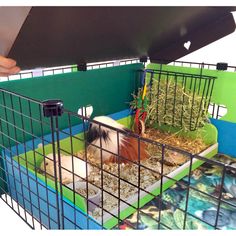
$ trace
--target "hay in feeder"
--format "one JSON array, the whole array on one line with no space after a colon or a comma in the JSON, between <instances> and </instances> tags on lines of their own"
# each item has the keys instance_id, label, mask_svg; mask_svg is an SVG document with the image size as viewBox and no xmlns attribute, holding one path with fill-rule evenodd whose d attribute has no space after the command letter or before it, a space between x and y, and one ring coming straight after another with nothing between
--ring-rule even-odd
<instances>
[{"instance_id":1,"label":"hay in feeder","mask_svg":"<svg viewBox=\"0 0 236 236\"><path fill-rule=\"evenodd\" d=\"M153 127L153 125L161 125L165 124L170 125L174 127L180 127L184 130L194 130L199 127L203 127L208 118L208 103L204 96L200 95L199 91L194 92L187 88L181 83L175 81L174 77L166 79L161 77L160 83L158 80L154 79L152 83L151 89L148 89L146 94L147 100L147 109L146 107L147 114L146 123L147 127ZM138 94L133 96L134 99L131 103L131 109L138 109L138 99L141 97L143 90L139 88Z\"/></svg>"}]
</instances>

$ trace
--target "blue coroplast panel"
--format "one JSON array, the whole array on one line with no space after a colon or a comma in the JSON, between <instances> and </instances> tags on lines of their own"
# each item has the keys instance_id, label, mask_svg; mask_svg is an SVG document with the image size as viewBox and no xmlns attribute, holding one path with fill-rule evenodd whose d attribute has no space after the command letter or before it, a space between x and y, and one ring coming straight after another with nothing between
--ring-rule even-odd
<instances>
[{"instance_id":1,"label":"blue coroplast panel","mask_svg":"<svg viewBox=\"0 0 236 236\"><path fill-rule=\"evenodd\" d=\"M5 153L5 167L8 173L7 178L9 193L12 198L22 206L26 211L31 213L34 217L46 227L52 229L58 229L62 228L62 222L64 223L63 228L68 229L73 229L77 228L84 229L102 229L102 226L99 224L92 218L78 208L65 198L63 196L62 201L58 202L57 194L56 194L55 190L48 186L42 181L33 174L25 169L24 167L19 165L18 163ZM63 216L62 213L61 205L63 202ZM60 199L60 194L58 193Z\"/></svg>"},{"instance_id":2,"label":"blue coroplast panel","mask_svg":"<svg viewBox=\"0 0 236 236\"><path fill-rule=\"evenodd\" d=\"M58 193L44 182L38 178L32 173L18 163L14 158L12 157L33 149L33 141L31 140L21 144L8 148L2 151L3 162L4 168L7 174L6 179L10 196L28 212L29 212L41 223L46 227L52 229L58 229L62 228L69 229L102 229L102 225L82 211L64 197L62 201L58 202L58 197L61 198L60 194ZM132 114L131 110L128 109L108 115L114 119L119 120ZM72 134L74 135L83 131L83 125L82 124L72 127ZM44 140L51 143L51 134L49 134L44 136ZM41 143L41 139L34 139L34 147ZM60 139L68 138L68 135L60 132ZM69 133L69 129L64 129L65 132Z\"/></svg>"},{"instance_id":3,"label":"blue coroplast panel","mask_svg":"<svg viewBox=\"0 0 236 236\"><path fill-rule=\"evenodd\" d=\"M211 118L213 119L210 119L212 124L215 125L218 131L218 137L219 149L219 153L223 153L224 154L229 155L236 158L236 123L234 123L222 120L215 119Z\"/></svg>"}]
</instances>

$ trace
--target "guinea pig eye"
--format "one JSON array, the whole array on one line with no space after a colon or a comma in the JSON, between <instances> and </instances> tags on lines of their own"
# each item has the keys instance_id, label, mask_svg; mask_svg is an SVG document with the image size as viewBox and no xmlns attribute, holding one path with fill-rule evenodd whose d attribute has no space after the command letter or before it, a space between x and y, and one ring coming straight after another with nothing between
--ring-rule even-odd
<instances>
[{"instance_id":1,"label":"guinea pig eye","mask_svg":"<svg viewBox=\"0 0 236 236\"><path fill-rule=\"evenodd\" d=\"M46 161L45 166L46 166L50 163L48 163Z\"/></svg>"}]
</instances>

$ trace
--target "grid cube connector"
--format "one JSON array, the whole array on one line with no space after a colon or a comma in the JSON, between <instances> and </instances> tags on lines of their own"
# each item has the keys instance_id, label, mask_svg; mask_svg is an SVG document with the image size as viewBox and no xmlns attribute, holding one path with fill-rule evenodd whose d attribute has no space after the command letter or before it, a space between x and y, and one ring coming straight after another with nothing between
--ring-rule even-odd
<instances>
[{"instance_id":1,"label":"grid cube connector","mask_svg":"<svg viewBox=\"0 0 236 236\"><path fill-rule=\"evenodd\" d=\"M54 100L49 100L43 101L43 113L44 117L46 117L61 116L63 113L63 104L62 100L56 99Z\"/></svg>"}]
</instances>

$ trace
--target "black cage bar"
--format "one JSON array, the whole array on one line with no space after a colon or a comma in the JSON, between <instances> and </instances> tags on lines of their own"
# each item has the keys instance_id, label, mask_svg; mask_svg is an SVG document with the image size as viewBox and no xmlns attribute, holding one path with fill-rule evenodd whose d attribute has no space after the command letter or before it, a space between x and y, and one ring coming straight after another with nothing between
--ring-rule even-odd
<instances>
[{"instance_id":1,"label":"black cage bar","mask_svg":"<svg viewBox=\"0 0 236 236\"><path fill-rule=\"evenodd\" d=\"M183 128L185 130L193 131L204 126L208 119L208 110L213 90L216 77L204 75L202 73L198 74L194 74L171 71L166 71L161 68L158 70L154 70L148 69L143 72L143 87L146 83L147 88L146 97L146 107L143 108L147 113L146 121L148 126L163 125L169 125L173 127ZM137 109L138 107L139 100L143 95L144 88L139 90L132 105L133 108Z\"/></svg>"},{"instance_id":2,"label":"black cage bar","mask_svg":"<svg viewBox=\"0 0 236 236\"><path fill-rule=\"evenodd\" d=\"M45 117L45 103L48 109L48 102L41 102L1 89L0 105L1 113L1 174L0 178L2 199L32 228L62 229L104 229L108 228L121 229L125 224L127 228L139 229L143 227L142 218L147 217L153 224L153 228L160 229L175 229L175 225L167 222L163 216L163 211L168 211L170 215L174 210L180 215L179 227L183 229L189 229L189 222L196 222L213 229L220 229L222 225L222 218L225 211L232 212L236 207L233 196L227 198L224 194L227 187L226 181L230 177L234 182L236 170L234 166L200 156L142 137L127 130L119 129L88 118L86 114L79 115L66 109L60 112L63 102L61 100L58 107L50 106L55 111ZM122 137L135 139L138 152L137 159L131 160L121 155L120 149L112 151L105 146L101 135L97 143L89 143L87 140L88 128L95 125L100 133L105 129L114 134L118 147ZM219 180L216 193L210 195L205 189L199 190L193 183L193 177L197 172L195 164L197 160L205 163L202 168L214 166L218 169ZM166 156L169 151L183 155L186 159L186 176L180 179L170 174L165 170ZM190 199L191 195L197 195L204 199L208 199L214 207L214 210L209 210L212 217L208 219L198 215L194 215L191 211L193 204ZM155 147L158 153L153 159L154 163L160 164L152 167L146 165L141 159L140 149L142 143ZM167 189L166 185L168 181L177 188L181 188L186 201L180 205L178 201L174 202L166 197ZM145 185L145 175L148 171L156 178L154 182L159 180L159 190L155 193ZM156 202L157 216L153 216L145 210L144 196L148 197L151 202ZM124 161L128 162L136 172L135 179L123 175L125 166ZM110 170L104 160L104 153L109 153L115 161L116 169ZM71 120L76 120L81 126L81 131L79 136L73 129ZM90 158L87 146L98 152L98 158L94 160ZM99 201L90 198L91 188L99 192ZM68 129L59 129L62 116L68 123ZM78 192L77 182L84 182L84 192ZM130 196L124 198L123 189L129 189ZM69 166L64 163L65 156L71 159ZM66 146L61 141L64 136L69 140ZM81 146L84 151L75 151L77 144ZM125 219L132 212L132 220ZM89 176L94 172L99 173L99 176ZM112 180L115 187L116 191L111 187ZM128 212L123 213L126 208L130 208ZM84 173L80 172L80 168L84 168ZM128 199L133 196L133 200Z\"/></svg>"}]
</instances>

